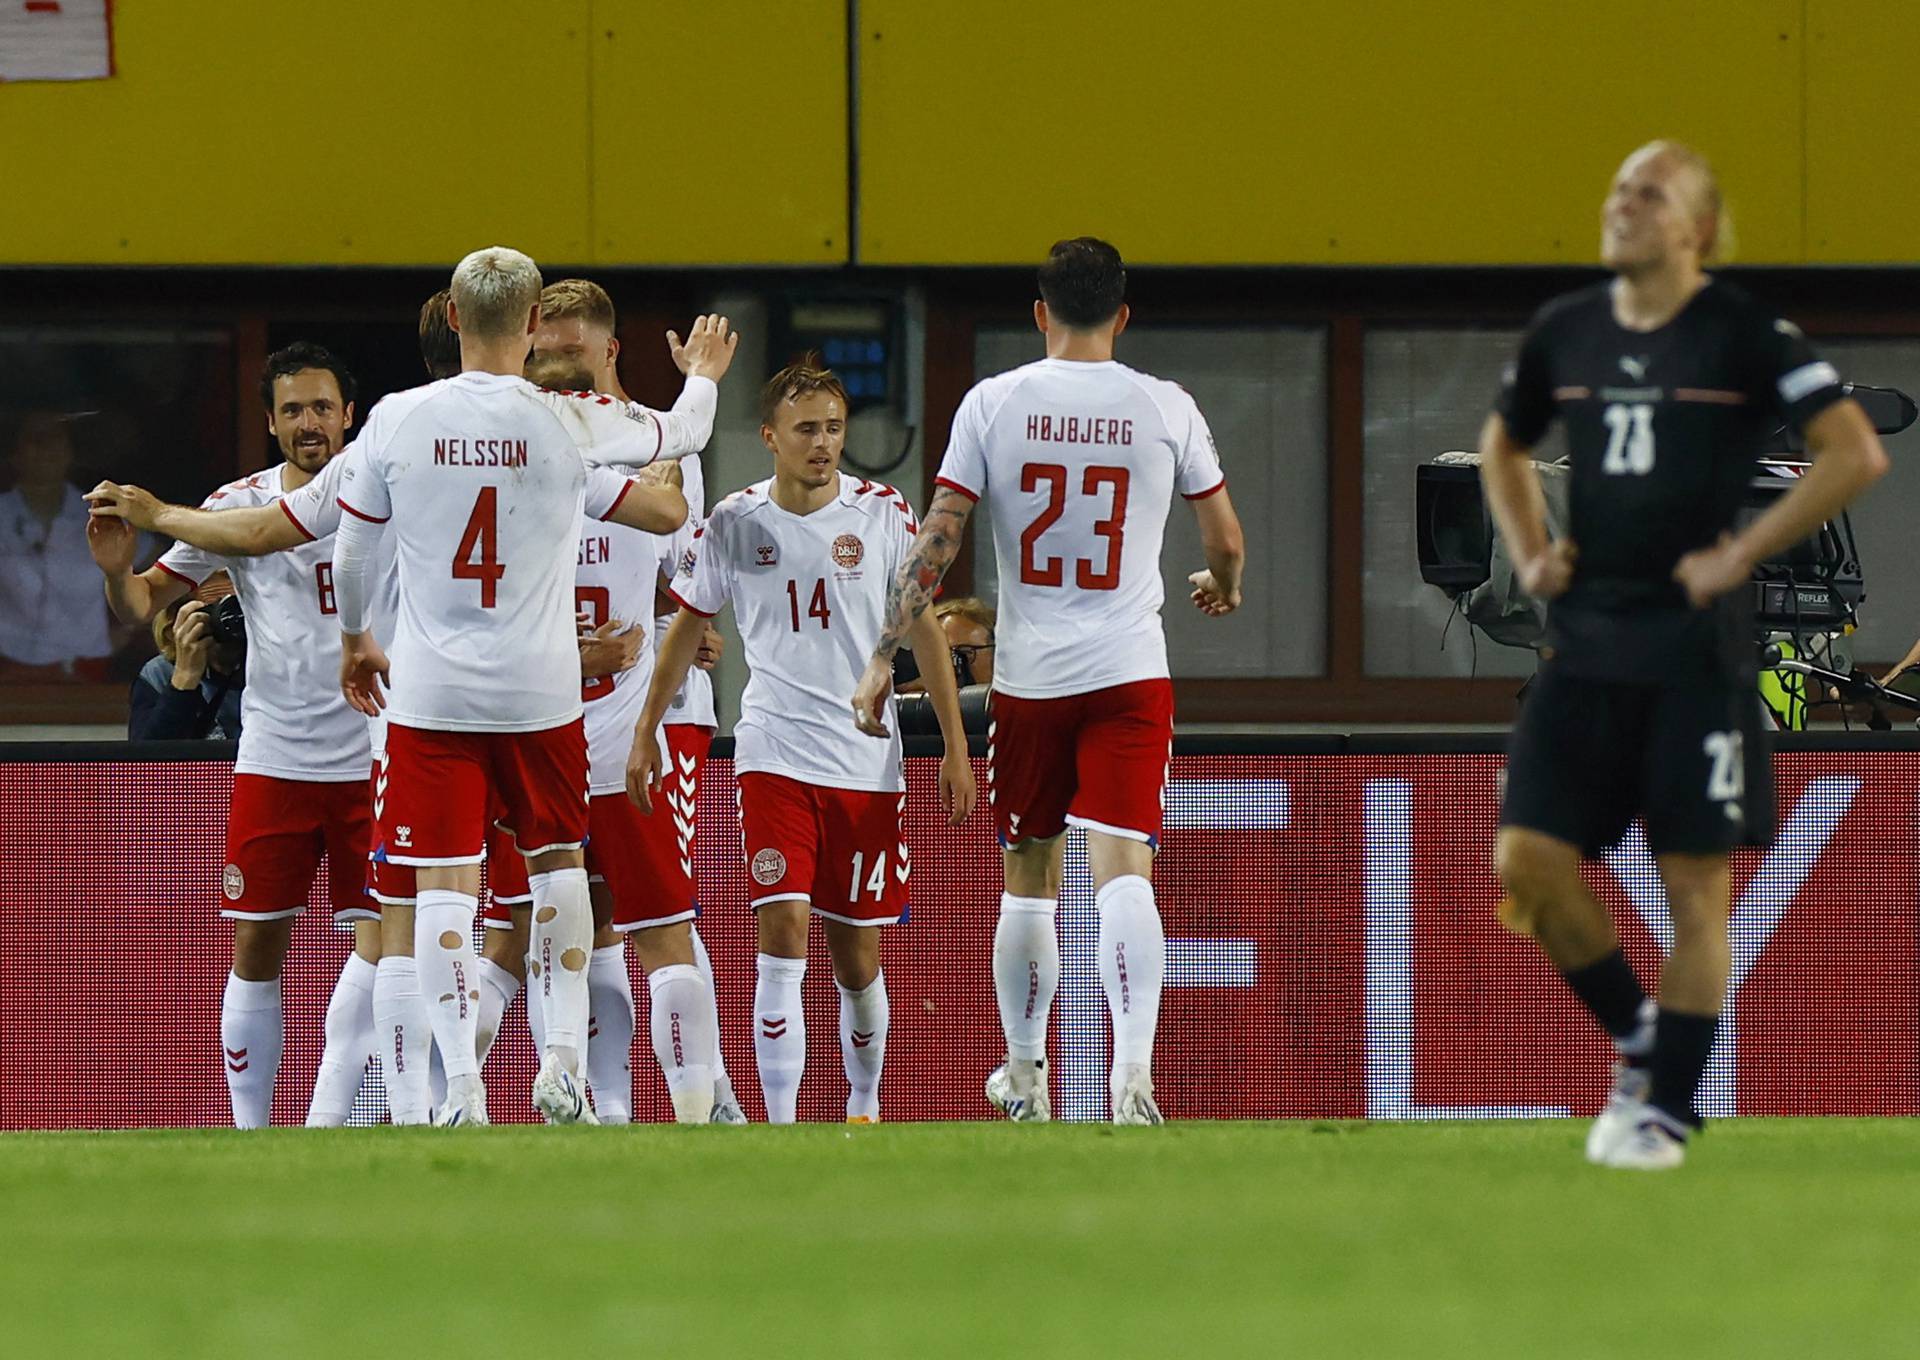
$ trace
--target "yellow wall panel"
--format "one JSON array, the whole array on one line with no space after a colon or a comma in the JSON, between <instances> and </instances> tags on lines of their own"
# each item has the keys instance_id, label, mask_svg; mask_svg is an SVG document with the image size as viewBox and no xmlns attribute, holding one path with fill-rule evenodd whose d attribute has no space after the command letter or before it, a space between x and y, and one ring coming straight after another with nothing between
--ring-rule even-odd
<instances>
[{"instance_id":1,"label":"yellow wall panel","mask_svg":"<svg viewBox=\"0 0 1920 1360\"><path fill-rule=\"evenodd\" d=\"M1920 11L1908 0L1808 0L1807 181L1806 185L1807 259L1819 263L1910 263L1920 259L1920 216L1914 209L1920 190L1920 145L1912 132L1920 121L1920 84L1914 65L1920 54Z\"/></svg>"},{"instance_id":2,"label":"yellow wall panel","mask_svg":"<svg viewBox=\"0 0 1920 1360\"><path fill-rule=\"evenodd\" d=\"M845 0L784 0L778 5L741 0L715 0L680 6L596 0L594 32L594 259L601 263L843 263L849 256Z\"/></svg>"},{"instance_id":3,"label":"yellow wall panel","mask_svg":"<svg viewBox=\"0 0 1920 1360\"><path fill-rule=\"evenodd\" d=\"M475 246L507 242L542 258L579 260L588 254L588 0L408 0L333 0L327 4L126 2L115 6L118 76L102 83L0 85L0 260L11 263L450 264Z\"/></svg>"},{"instance_id":4,"label":"yellow wall panel","mask_svg":"<svg viewBox=\"0 0 1920 1360\"><path fill-rule=\"evenodd\" d=\"M1059 235L1104 234L1140 263L1478 264L1586 262L1596 255L1598 207L1612 169L1635 144L1662 134L1693 141L1715 159L1736 214L1744 262L1790 262L1802 258L1801 0L1620 0L1599 9L1507 0L1466 7L1421 0L1173 6L1158 0L1114 0L1096 7L1057 0L864 0L860 8L860 261L873 264L1034 262Z\"/></svg>"}]
</instances>

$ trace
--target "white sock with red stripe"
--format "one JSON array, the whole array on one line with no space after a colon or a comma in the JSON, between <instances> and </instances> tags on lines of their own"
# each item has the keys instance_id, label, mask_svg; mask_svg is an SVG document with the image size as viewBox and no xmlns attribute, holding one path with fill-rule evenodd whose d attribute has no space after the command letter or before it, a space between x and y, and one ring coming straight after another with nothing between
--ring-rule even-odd
<instances>
[{"instance_id":1,"label":"white sock with red stripe","mask_svg":"<svg viewBox=\"0 0 1920 1360\"><path fill-rule=\"evenodd\" d=\"M520 990L521 982L513 974L490 959L481 957L477 964L481 995L480 1010L476 1030L476 1053L483 1068L498 1036L504 1013Z\"/></svg>"},{"instance_id":2,"label":"white sock with red stripe","mask_svg":"<svg viewBox=\"0 0 1920 1360\"><path fill-rule=\"evenodd\" d=\"M993 944L993 967L997 999L1011 1059L1036 1063L1045 1059L1051 1008L1059 982L1060 958L1055 922L1056 900L1003 894Z\"/></svg>"},{"instance_id":3,"label":"white sock with red stripe","mask_svg":"<svg viewBox=\"0 0 1920 1360\"><path fill-rule=\"evenodd\" d=\"M530 875L533 901L532 950L528 985L541 991L546 1049L577 1081L582 1077L581 1056L586 1046L590 1008L588 974L591 960L593 925L586 871L581 866Z\"/></svg>"},{"instance_id":4,"label":"white sock with red stripe","mask_svg":"<svg viewBox=\"0 0 1920 1360\"><path fill-rule=\"evenodd\" d=\"M790 959L758 954L754 1006L754 1043L757 1067L769 1123L788 1124L795 1122L798 1090L804 1072L806 1057L806 1030L802 1002L802 983L807 967L805 959Z\"/></svg>"},{"instance_id":5,"label":"white sock with red stripe","mask_svg":"<svg viewBox=\"0 0 1920 1360\"><path fill-rule=\"evenodd\" d=\"M879 1119L879 1089L890 1020L890 1005L882 972L864 990L852 991L835 981L839 992L839 1030L844 1069L850 1086L846 1109L848 1118Z\"/></svg>"},{"instance_id":6,"label":"white sock with red stripe","mask_svg":"<svg viewBox=\"0 0 1920 1360\"><path fill-rule=\"evenodd\" d=\"M431 1034L419 991L416 961L410 956L384 955L376 969L373 997L377 1049L383 1068L391 1121L397 1125L414 1125L427 1123L429 1104L427 1069Z\"/></svg>"},{"instance_id":7,"label":"white sock with red stripe","mask_svg":"<svg viewBox=\"0 0 1920 1360\"><path fill-rule=\"evenodd\" d=\"M631 1054L636 1027L636 1010L623 942L593 949L589 969L589 1037L587 1061L593 1108L602 1125L631 1123L633 1080Z\"/></svg>"},{"instance_id":8,"label":"white sock with red stripe","mask_svg":"<svg viewBox=\"0 0 1920 1360\"><path fill-rule=\"evenodd\" d=\"M479 1007L477 961L472 948L472 927L478 904L476 896L449 889L421 889L417 895L414 945L420 992L424 1000L449 1087L458 1087L462 1078L477 1076L479 1068L476 1041Z\"/></svg>"},{"instance_id":9,"label":"white sock with red stripe","mask_svg":"<svg viewBox=\"0 0 1920 1360\"><path fill-rule=\"evenodd\" d=\"M375 1053L373 994L376 966L356 953L349 953L330 999L324 1021L325 1044L306 1121L307 1127L339 1127L345 1123L358 1092L368 1061Z\"/></svg>"},{"instance_id":10,"label":"white sock with red stripe","mask_svg":"<svg viewBox=\"0 0 1920 1360\"><path fill-rule=\"evenodd\" d=\"M732 1086L726 1068L720 1036L721 1032L717 1006L717 990L711 961L697 927L689 925L695 965L703 980L711 1014L711 1031L713 1036L712 1061L716 1100L732 1097Z\"/></svg>"},{"instance_id":11,"label":"white sock with red stripe","mask_svg":"<svg viewBox=\"0 0 1920 1360\"><path fill-rule=\"evenodd\" d=\"M659 968L648 974L650 1037L673 1103L676 1122L686 1124L708 1124L714 1103L713 1055L716 1048L710 992L696 965L674 964Z\"/></svg>"},{"instance_id":12,"label":"white sock with red stripe","mask_svg":"<svg viewBox=\"0 0 1920 1360\"><path fill-rule=\"evenodd\" d=\"M266 1127L270 1120L272 1092L283 1049L281 980L249 981L230 973L223 996L221 1023L223 1059L235 1128L249 1129Z\"/></svg>"},{"instance_id":13,"label":"white sock with red stripe","mask_svg":"<svg viewBox=\"0 0 1920 1360\"><path fill-rule=\"evenodd\" d=\"M1098 916L1097 951L1101 981L1113 1023L1113 1065L1150 1067L1164 974L1165 941L1151 883L1140 875L1123 875L1108 882L1095 893Z\"/></svg>"}]
</instances>

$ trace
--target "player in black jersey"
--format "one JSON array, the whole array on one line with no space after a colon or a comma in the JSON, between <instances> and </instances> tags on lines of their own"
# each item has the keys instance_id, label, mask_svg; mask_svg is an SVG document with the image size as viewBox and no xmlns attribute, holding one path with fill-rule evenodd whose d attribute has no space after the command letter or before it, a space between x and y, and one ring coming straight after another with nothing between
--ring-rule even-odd
<instances>
[{"instance_id":1,"label":"player in black jersey","mask_svg":"<svg viewBox=\"0 0 1920 1360\"><path fill-rule=\"evenodd\" d=\"M1530 327L1481 438L1483 487L1526 591L1552 603L1540 669L1512 736L1496 858L1509 923L1533 935L1584 1005L1613 1037L1619 1054L1614 1089L1586 1144L1589 1161L1648 1169L1678 1166L1698 1118L1693 1099L1711 1047L1729 973L1730 848L1772 838L1773 790L1756 697L1750 584L1754 564L1812 534L1885 470L1887 459L1868 420L1792 323L1777 319L1734 286L1702 272L1724 218L1711 168L1692 150L1655 141L1624 162L1603 205L1601 255L1613 278L1549 302ZM1675 934L1655 1008L1626 960L1610 913L1581 880L1580 862L1616 841L1639 814L1666 888ZM1737 534L1735 521L1762 442L1784 418L1802 432L1815 462L1789 493ZM1569 535L1551 543L1530 451L1557 417L1565 423L1572 465Z\"/></svg>"}]
</instances>

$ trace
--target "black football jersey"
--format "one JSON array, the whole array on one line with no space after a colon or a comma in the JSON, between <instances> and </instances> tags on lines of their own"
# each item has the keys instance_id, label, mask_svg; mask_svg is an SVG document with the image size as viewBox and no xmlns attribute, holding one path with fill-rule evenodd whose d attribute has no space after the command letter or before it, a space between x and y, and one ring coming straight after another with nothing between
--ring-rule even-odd
<instances>
[{"instance_id":1,"label":"black football jersey","mask_svg":"<svg viewBox=\"0 0 1920 1360\"><path fill-rule=\"evenodd\" d=\"M1692 610L1671 574L1679 558L1733 529L1761 448L1783 422L1799 428L1844 395L1838 373L1817 357L1797 327L1772 315L1736 286L1714 278L1665 326L1650 332L1627 330L1614 317L1608 282L1556 298L1537 314L1504 378L1497 407L1513 440L1533 447L1556 418L1565 423L1571 466L1569 533L1579 551L1571 587L1550 609L1546 647L1573 671L1598 679L1657 680L1724 668L1753 653L1749 593L1736 591L1713 610Z\"/></svg>"}]
</instances>

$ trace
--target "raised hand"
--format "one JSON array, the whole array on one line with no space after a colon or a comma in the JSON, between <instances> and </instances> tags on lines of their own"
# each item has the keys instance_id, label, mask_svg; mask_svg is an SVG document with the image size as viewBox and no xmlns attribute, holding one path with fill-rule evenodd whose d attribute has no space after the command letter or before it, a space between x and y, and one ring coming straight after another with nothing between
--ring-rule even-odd
<instances>
[{"instance_id":1,"label":"raised hand","mask_svg":"<svg viewBox=\"0 0 1920 1360\"><path fill-rule=\"evenodd\" d=\"M103 574L110 578L126 577L132 572L137 545L138 534L134 527L125 520L110 515L102 517L97 514L89 518L86 533L90 553Z\"/></svg>"},{"instance_id":2,"label":"raised hand","mask_svg":"<svg viewBox=\"0 0 1920 1360\"><path fill-rule=\"evenodd\" d=\"M698 316L684 344L676 332L669 330L666 336L673 362L687 376L705 377L717 382L724 376L732 362L738 344L738 334L731 331L728 318L717 315Z\"/></svg>"},{"instance_id":3,"label":"raised hand","mask_svg":"<svg viewBox=\"0 0 1920 1360\"><path fill-rule=\"evenodd\" d=\"M158 512L163 502L139 486L103 481L83 497L88 503L90 516L118 518L141 530L153 530L156 526Z\"/></svg>"}]
</instances>

